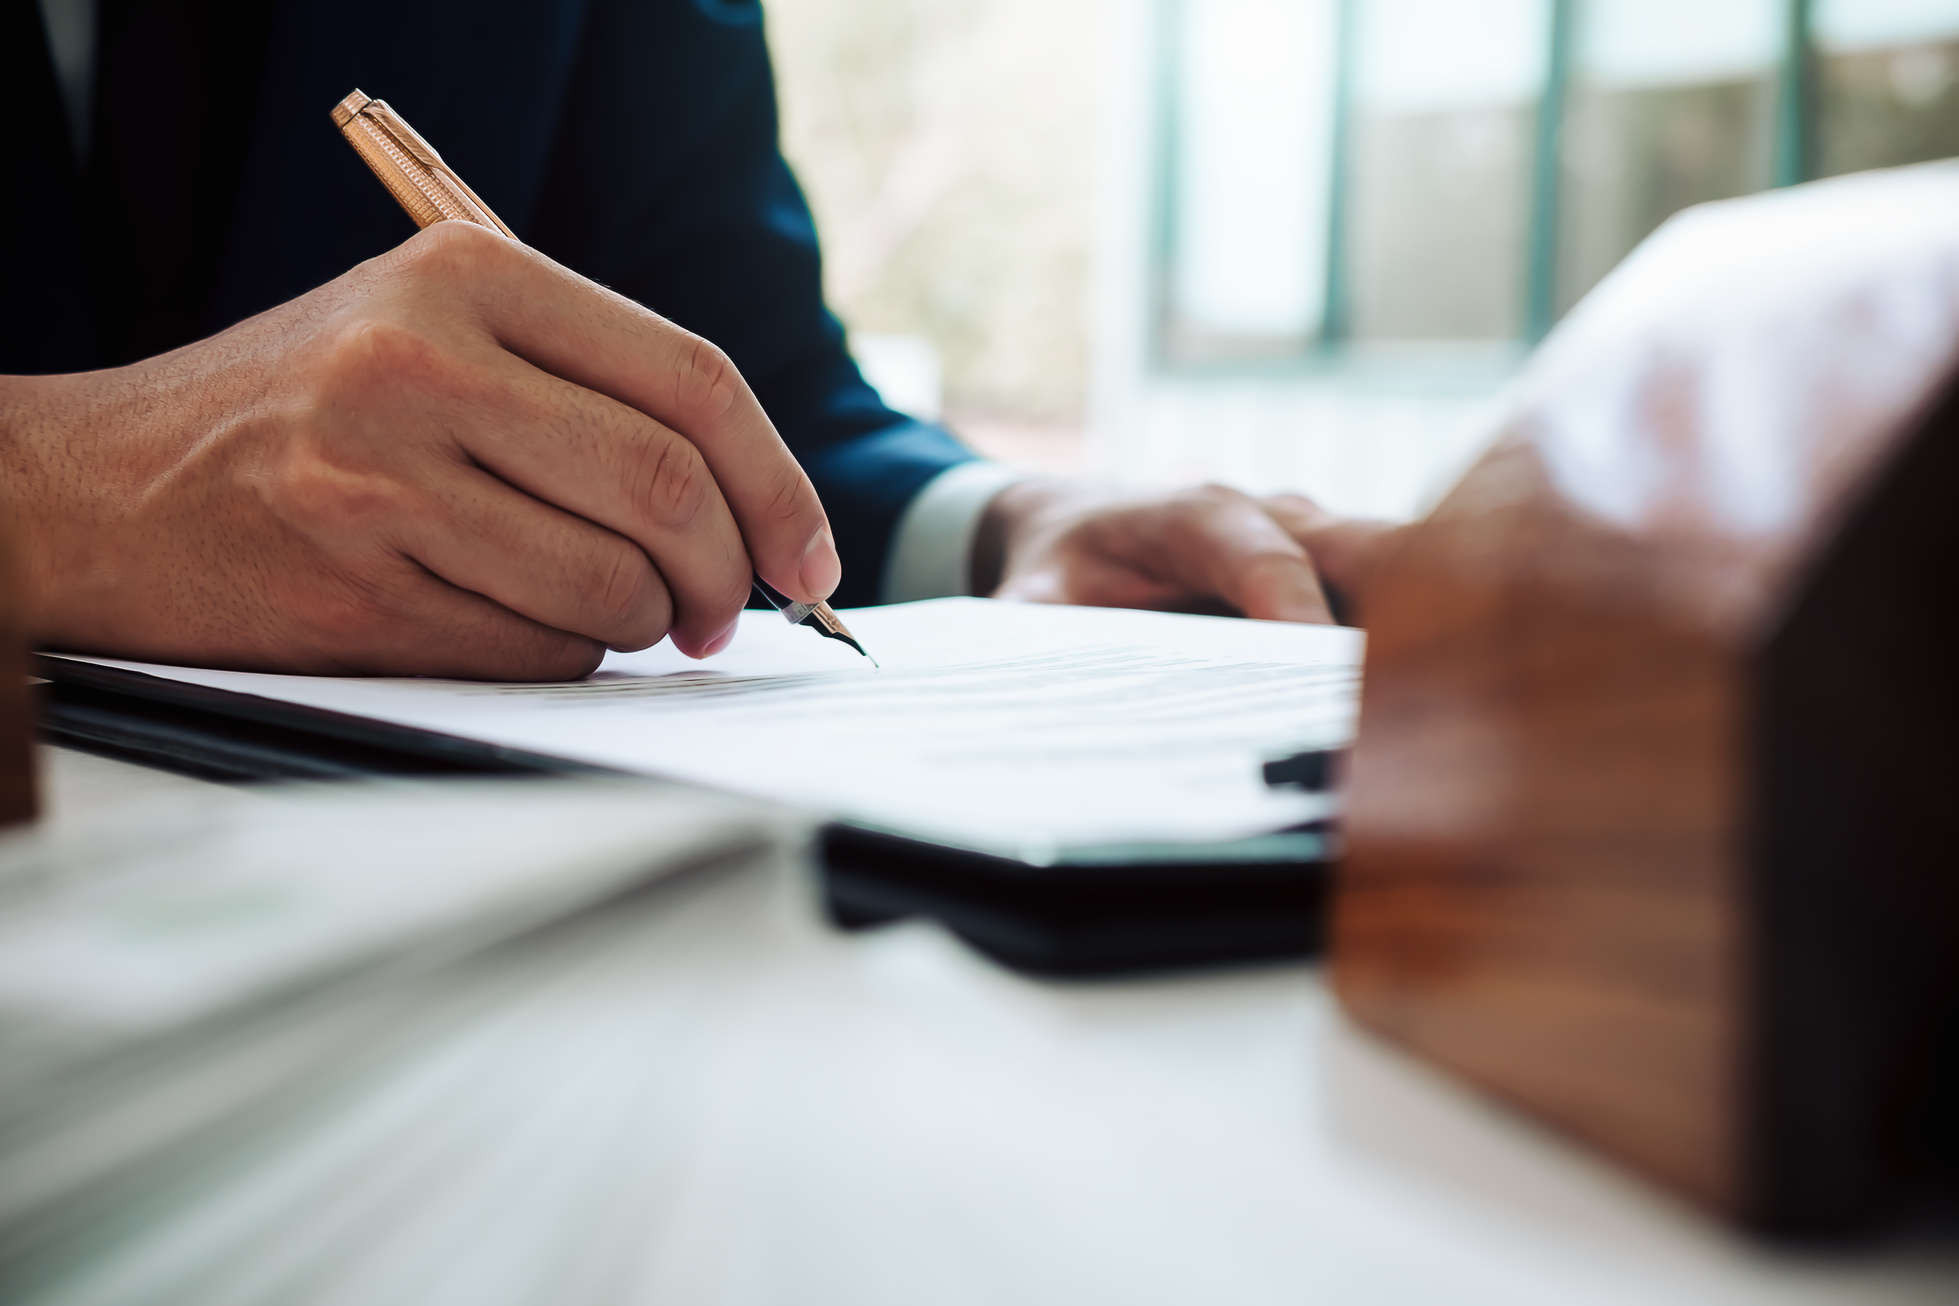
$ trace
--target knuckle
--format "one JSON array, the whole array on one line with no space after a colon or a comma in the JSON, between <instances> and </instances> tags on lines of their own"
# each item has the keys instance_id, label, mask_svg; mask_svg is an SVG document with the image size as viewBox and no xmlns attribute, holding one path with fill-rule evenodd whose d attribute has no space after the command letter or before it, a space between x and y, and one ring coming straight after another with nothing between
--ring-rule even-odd
<instances>
[{"instance_id":1,"label":"knuckle","mask_svg":"<svg viewBox=\"0 0 1959 1306\"><path fill-rule=\"evenodd\" d=\"M584 679L598 669L605 655L606 649L594 640L566 632L552 632L544 638L543 647L524 660L527 664L515 678L540 681L572 681Z\"/></svg>"},{"instance_id":2,"label":"knuckle","mask_svg":"<svg viewBox=\"0 0 1959 1306\"><path fill-rule=\"evenodd\" d=\"M387 317L362 315L345 319L331 335L324 350L321 381L325 402L337 405L370 401L405 384L427 384L450 373L451 365L437 345L416 329Z\"/></svg>"},{"instance_id":3,"label":"knuckle","mask_svg":"<svg viewBox=\"0 0 1959 1306\"><path fill-rule=\"evenodd\" d=\"M704 338L695 335L683 355L675 376L676 400L681 409L697 419L713 421L731 410L746 387L739 372L725 352Z\"/></svg>"},{"instance_id":4,"label":"knuckle","mask_svg":"<svg viewBox=\"0 0 1959 1306\"><path fill-rule=\"evenodd\" d=\"M727 570L725 585L718 597L719 604L732 617L744 608L752 594L753 573L748 560L744 557L737 560L732 560Z\"/></svg>"},{"instance_id":5,"label":"knuckle","mask_svg":"<svg viewBox=\"0 0 1959 1306\"><path fill-rule=\"evenodd\" d=\"M1262 546L1252 550L1243 557L1240 564L1242 569L1248 572L1273 573L1288 575L1296 574L1307 563L1303 555L1297 551L1275 546Z\"/></svg>"},{"instance_id":6,"label":"knuckle","mask_svg":"<svg viewBox=\"0 0 1959 1306\"><path fill-rule=\"evenodd\" d=\"M470 277L485 273L510 254L510 242L486 228L469 221L449 220L432 224L407 241L402 248L405 264L412 275L437 278Z\"/></svg>"},{"instance_id":7,"label":"knuckle","mask_svg":"<svg viewBox=\"0 0 1959 1306\"><path fill-rule=\"evenodd\" d=\"M284 520L311 535L357 535L374 533L404 513L407 491L390 476L343 465L309 442L290 448L264 486L271 507Z\"/></svg>"},{"instance_id":8,"label":"knuckle","mask_svg":"<svg viewBox=\"0 0 1959 1306\"><path fill-rule=\"evenodd\" d=\"M593 592L593 600L613 642L617 643L657 631L648 642L653 642L664 634L670 615L667 597L644 553L629 543L622 541L606 550L607 556L599 559L593 571L599 582Z\"/></svg>"},{"instance_id":9,"label":"knuckle","mask_svg":"<svg viewBox=\"0 0 1959 1306\"><path fill-rule=\"evenodd\" d=\"M508 618L469 630L471 668L465 675L489 679L538 682L581 680L598 668L606 652L603 643L586 636Z\"/></svg>"},{"instance_id":10,"label":"knuckle","mask_svg":"<svg viewBox=\"0 0 1959 1306\"><path fill-rule=\"evenodd\" d=\"M1192 489L1178 493L1166 505L1166 526L1170 529L1187 532L1200 529L1216 514L1217 506L1199 490Z\"/></svg>"},{"instance_id":11,"label":"knuckle","mask_svg":"<svg viewBox=\"0 0 1959 1306\"><path fill-rule=\"evenodd\" d=\"M1188 528L1208 532L1228 529L1249 502L1240 491L1222 485L1208 484L1190 490L1183 500L1184 517Z\"/></svg>"},{"instance_id":12,"label":"knuckle","mask_svg":"<svg viewBox=\"0 0 1959 1306\"><path fill-rule=\"evenodd\" d=\"M683 440L669 437L639 441L628 482L631 501L649 520L672 527L684 527L696 520L708 504L714 486L710 471L697 451Z\"/></svg>"},{"instance_id":13,"label":"knuckle","mask_svg":"<svg viewBox=\"0 0 1959 1306\"><path fill-rule=\"evenodd\" d=\"M600 579L595 594L599 607L619 624L623 624L640 606L645 589L645 580L636 550L624 545L615 545L606 547L593 572Z\"/></svg>"},{"instance_id":14,"label":"knuckle","mask_svg":"<svg viewBox=\"0 0 1959 1306\"><path fill-rule=\"evenodd\" d=\"M773 524L792 524L814 511L816 505L806 479L798 467L792 463L781 468L773 475L762 508L765 519Z\"/></svg>"}]
</instances>

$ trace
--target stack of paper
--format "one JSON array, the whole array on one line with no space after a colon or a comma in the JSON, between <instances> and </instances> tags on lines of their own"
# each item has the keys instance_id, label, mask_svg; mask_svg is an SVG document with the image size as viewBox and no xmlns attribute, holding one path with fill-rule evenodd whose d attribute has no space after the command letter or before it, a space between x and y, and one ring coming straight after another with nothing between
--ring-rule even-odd
<instances>
[{"instance_id":1,"label":"stack of paper","mask_svg":"<svg viewBox=\"0 0 1959 1306\"><path fill-rule=\"evenodd\" d=\"M755 859L797 837L803 825L750 803L641 781L533 779L319 787L246 795L99 834L29 834L0 842L0 1300L19 1301L84 1267L106 1231L188 1184L196 1190L246 1157L308 1136L323 1097L456 1030L470 1008L522 1009L565 971L607 954L647 909L649 886L680 871ZM403 1127L418 1140L467 1110L470 1096L403 1084ZM395 1135L378 1155L328 1141L331 1164L360 1168L406 1162ZM101 1300L175 1301L154 1281L115 1290ZM283 1254L299 1254L320 1231L291 1228ZM542 1044L504 1059L511 1066L551 1054ZM388 1200L377 1169L374 1200Z\"/></svg>"},{"instance_id":2,"label":"stack of paper","mask_svg":"<svg viewBox=\"0 0 1959 1306\"><path fill-rule=\"evenodd\" d=\"M1234 840L1325 817L1328 798L1272 791L1261 781L1261 762L1300 749L1340 747L1351 737L1364 637L1356 630L1146 612L949 599L842 613L881 665L765 612L747 612L730 650L699 663L663 645L639 654L613 654L587 681L543 685L281 676L98 660L145 674L614 768L699 782L851 817L860 822L1041 860L1046 849L1089 844Z\"/></svg>"}]
</instances>

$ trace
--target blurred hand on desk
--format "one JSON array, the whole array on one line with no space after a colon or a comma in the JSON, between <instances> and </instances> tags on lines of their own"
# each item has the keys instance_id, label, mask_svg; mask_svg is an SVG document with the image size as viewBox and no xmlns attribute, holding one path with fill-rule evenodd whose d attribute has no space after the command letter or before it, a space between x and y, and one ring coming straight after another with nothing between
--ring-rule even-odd
<instances>
[{"instance_id":1,"label":"blurred hand on desk","mask_svg":"<svg viewBox=\"0 0 1959 1306\"><path fill-rule=\"evenodd\" d=\"M1372 561L1393 531L1387 523L1337 516L1299 494L1256 499L1222 486L1140 494L1063 480L1030 480L1010 487L995 498L982 522L974 551L974 592L1025 601L1233 614L1268 620L1327 623L1334 619L1326 594L1329 586L1344 598L1347 620L1356 620Z\"/></svg>"},{"instance_id":2,"label":"blurred hand on desk","mask_svg":"<svg viewBox=\"0 0 1959 1306\"><path fill-rule=\"evenodd\" d=\"M300 672L563 679L591 672L608 649L642 649L670 634L681 651L704 656L727 642L756 572L791 599L814 602L835 590L842 568L819 497L735 367L716 346L519 244L465 223L443 223L310 293L210 338L126 367L79 374L0 378L0 454L38 608L35 637L55 647L187 663Z\"/></svg>"}]
</instances>

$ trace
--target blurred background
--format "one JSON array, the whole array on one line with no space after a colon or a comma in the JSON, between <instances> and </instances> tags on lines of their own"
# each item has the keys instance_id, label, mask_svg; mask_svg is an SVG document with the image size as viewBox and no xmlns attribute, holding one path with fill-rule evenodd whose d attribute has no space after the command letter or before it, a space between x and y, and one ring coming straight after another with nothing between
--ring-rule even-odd
<instances>
[{"instance_id":1,"label":"blurred background","mask_svg":"<svg viewBox=\"0 0 1959 1306\"><path fill-rule=\"evenodd\" d=\"M946 422L983 452L1031 467L1086 471L1144 484L1216 478L1252 491L1301 488L1346 511L1401 516L1421 511L1487 439L1499 391L1534 342L1656 225L1684 206L1816 177L1959 154L1959 0L771 0L767 11L782 100L785 148L809 193L826 247L828 292L871 379L897 408Z\"/></svg>"}]
</instances>

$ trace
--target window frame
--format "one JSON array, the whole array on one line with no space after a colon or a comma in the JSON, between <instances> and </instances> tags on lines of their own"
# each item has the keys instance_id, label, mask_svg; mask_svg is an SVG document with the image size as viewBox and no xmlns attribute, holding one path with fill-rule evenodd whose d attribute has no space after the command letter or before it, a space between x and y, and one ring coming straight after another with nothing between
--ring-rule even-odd
<instances>
[{"instance_id":1,"label":"window frame","mask_svg":"<svg viewBox=\"0 0 1959 1306\"><path fill-rule=\"evenodd\" d=\"M1182 98L1176 43L1186 5L1202 0L1155 0L1152 26L1154 44L1148 290L1148 360L1151 373L1169 376L1336 374L1361 379L1393 373L1427 373L1445 385L1450 374L1484 375L1512 364L1555 327L1562 192L1560 161L1580 0L1548 0L1546 72L1536 108L1528 176L1523 335L1508 345L1466 341L1458 355L1414 364L1371 363L1351 340L1348 216L1354 128L1354 78L1362 0L1335 0L1335 61L1326 231L1324 301L1318 332L1299 350L1266 356L1196 361L1175 358L1171 337L1177 234L1173 218L1179 178L1176 146ZM1805 182L1814 176L1818 71L1812 0L1781 0L1783 41L1772 70L1774 97L1769 176L1771 189Z\"/></svg>"}]
</instances>

